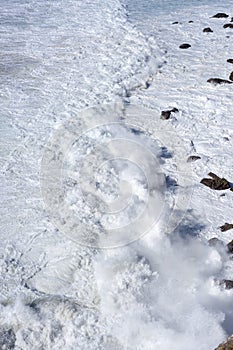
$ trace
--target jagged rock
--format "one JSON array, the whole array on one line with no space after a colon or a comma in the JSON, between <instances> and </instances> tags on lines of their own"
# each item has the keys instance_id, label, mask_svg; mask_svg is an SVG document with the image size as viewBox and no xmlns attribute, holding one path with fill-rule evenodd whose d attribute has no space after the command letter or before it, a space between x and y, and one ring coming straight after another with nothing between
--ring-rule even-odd
<instances>
[{"instance_id":1,"label":"jagged rock","mask_svg":"<svg viewBox=\"0 0 233 350\"><path fill-rule=\"evenodd\" d=\"M215 15L211 17L214 18L227 18L230 16L224 13L218 13Z\"/></svg>"},{"instance_id":2,"label":"jagged rock","mask_svg":"<svg viewBox=\"0 0 233 350\"><path fill-rule=\"evenodd\" d=\"M4 350L10 350L15 348L15 344L16 338L14 331L11 329L7 329L1 328L0 331L0 349Z\"/></svg>"},{"instance_id":3,"label":"jagged rock","mask_svg":"<svg viewBox=\"0 0 233 350\"><path fill-rule=\"evenodd\" d=\"M170 118L171 114L172 113L176 113L180 111L176 108L172 108L174 109L163 111L161 113L160 119L161 117L161 119L166 120Z\"/></svg>"},{"instance_id":4,"label":"jagged rock","mask_svg":"<svg viewBox=\"0 0 233 350\"><path fill-rule=\"evenodd\" d=\"M213 30L209 27L207 27L203 29L203 32L213 32Z\"/></svg>"},{"instance_id":5,"label":"jagged rock","mask_svg":"<svg viewBox=\"0 0 233 350\"><path fill-rule=\"evenodd\" d=\"M225 280L220 281L220 285L224 287L226 289L233 289L233 281L231 280L223 279ZM233 350L233 346L232 349Z\"/></svg>"},{"instance_id":6,"label":"jagged rock","mask_svg":"<svg viewBox=\"0 0 233 350\"><path fill-rule=\"evenodd\" d=\"M231 229L233 229L233 224L226 223L220 227L221 231L223 232L227 231Z\"/></svg>"},{"instance_id":7,"label":"jagged rock","mask_svg":"<svg viewBox=\"0 0 233 350\"><path fill-rule=\"evenodd\" d=\"M191 45L187 43L183 43L185 44L182 44L178 47L181 49L187 49L191 47Z\"/></svg>"},{"instance_id":8,"label":"jagged rock","mask_svg":"<svg viewBox=\"0 0 233 350\"><path fill-rule=\"evenodd\" d=\"M233 81L233 73L232 71L229 77L230 80Z\"/></svg>"},{"instance_id":9,"label":"jagged rock","mask_svg":"<svg viewBox=\"0 0 233 350\"><path fill-rule=\"evenodd\" d=\"M215 85L222 84L231 84L232 82L228 80L217 78L211 78L206 81L209 83L211 83Z\"/></svg>"},{"instance_id":10,"label":"jagged rock","mask_svg":"<svg viewBox=\"0 0 233 350\"><path fill-rule=\"evenodd\" d=\"M233 59L227 59L227 62L233 64Z\"/></svg>"},{"instance_id":11,"label":"jagged rock","mask_svg":"<svg viewBox=\"0 0 233 350\"><path fill-rule=\"evenodd\" d=\"M199 156L189 156L187 160L187 162L193 162L200 159L202 158Z\"/></svg>"},{"instance_id":12,"label":"jagged rock","mask_svg":"<svg viewBox=\"0 0 233 350\"><path fill-rule=\"evenodd\" d=\"M233 350L233 336L230 337L224 342L219 345L215 350Z\"/></svg>"},{"instance_id":13,"label":"jagged rock","mask_svg":"<svg viewBox=\"0 0 233 350\"><path fill-rule=\"evenodd\" d=\"M233 240L231 241L227 244L227 249L229 253L233 253Z\"/></svg>"},{"instance_id":14,"label":"jagged rock","mask_svg":"<svg viewBox=\"0 0 233 350\"><path fill-rule=\"evenodd\" d=\"M211 178L212 176L212 179L204 178L201 181L201 183L210 188L216 190L223 190L230 189L231 187L229 181L228 182L225 178L221 178L214 174L214 173L211 172L208 174Z\"/></svg>"},{"instance_id":15,"label":"jagged rock","mask_svg":"<svg viewBox=\"0 0 233 350\"><path fill-rule=\"evenodd\" d=\"M224 28L229 28L233 29L233 24L231 23L226 23L228 24L224 24L223 27Z\"/></svg>"}]
</instances>

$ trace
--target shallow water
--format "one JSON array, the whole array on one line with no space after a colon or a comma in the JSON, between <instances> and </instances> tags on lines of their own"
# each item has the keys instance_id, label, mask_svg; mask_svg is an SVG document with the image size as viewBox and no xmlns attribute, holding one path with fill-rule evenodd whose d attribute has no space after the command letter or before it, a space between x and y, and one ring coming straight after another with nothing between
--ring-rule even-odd
<instances>
[{"instance_id":1,"label":"shallow water","mask_svg":"<svg viewBox=\"0 0 233 350\"><path fill-rule=\"evenodd\" d=\"M219 5L221 10L221 1L217 0L209 1L211 0L188 0L182 1L178 0L143 0L145 1L137 0L126 0L127 7L129 12L129 16L132 21L147 17L148 18L161 15L162 14L170 14L173 12L178 11L192 7L201 6L212 4Z\"/></svg>"}]
</instances>

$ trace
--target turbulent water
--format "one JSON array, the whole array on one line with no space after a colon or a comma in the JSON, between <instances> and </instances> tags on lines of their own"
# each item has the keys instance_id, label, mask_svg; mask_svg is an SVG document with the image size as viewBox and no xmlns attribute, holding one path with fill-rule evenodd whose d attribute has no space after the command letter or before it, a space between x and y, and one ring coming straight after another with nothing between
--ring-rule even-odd
<instances>
[{"instance_id":1,"label":"turbulent water","mask_svg":"<svg viewBox=\"0 0 233 350\"><path fill-rule=\"evenodd\" d=\"M161 223L142 240L121 248L98 250L95 244L79 245L88 241L62 232L54 223L44 200L47 194L41 193L41 163L51 135L58 129L59 140L53 139L55 149L62 149L65 143L66 120L75 121L72 132L77 136L83 125L88 125L90 114L81 112L93 106L104 113L97 123L109 123L114 113L107 107L109 103L117 103L120 113L118 123L131 122L130 103L134 102L156 110L155 99L164 96L162 89L156 94L139 96L146 91L165 63L165 50L156 31L158 16L164 16L183 9L192 13L191 6L209 5L208 1L130 1L104 0L94 1L56 0L39 1L0 0L0 132L1 192L0 329L0 348L29 350L50 349L127 350L212 349L232 330L231 294L227 292L223 296L214 282L226 267L227 256L224 251L215 250L197 240L176 238L172 241L163 232L164 224L172 214L171 208L178 199L175 219L184 215L189 197L183 200L184 192L174 189L176 180L182 181L182 176L175 178L177 169L182 172L179 163L179 139L177 135L170 138L168 126L163 136L167 147L159 148L159 142L148 141L151 136L156 137L154 114L146 119L141 110L135 114L132 124L145 126L145 132L124 125L94 129L92 119L90 123L92 129L75 143L74 154L78 155L78 160L71 157L67 161L70 170L76 171L81 161L95 149L96 140L105 141L102 160L111 160L112 155L119 159L118 151L108 144L111 137L117 139L128 158L135 152L134 143L142 145L147 151L131 161L131 166L114 162L102 171L95 181L102 196L109 202L117 197L118 177L123 178L122 197L133 201L127 215L120 217L118 224L137 215L145 203L147 196L163 198L161 170L151 168L151 153L160 163L161 169L166 173L165 180L170 186L166 194L166 215L162 216ZM104 227L105 221L116 224L117 220L100 216L92 191L92 183L85 183L92 207L88 208L74 197L75 178L65 184L69 190L68 204L79 213L79 220L90 223L93 236L98 225ZM146 178L137 173L135 161L142 172L144 165L149 162L147 180L153 179L151 187L146 188ZM125 182L131 182L131 187L136 190L136 195L130 197ZM189 193L191 184L185 180L180 187ZM83 179L92 172L88 170L96 160L90 159ZM130 146L121 140L131 142ZM184 144L189 143L184 136Z\"/></svg>"}]
</instances>

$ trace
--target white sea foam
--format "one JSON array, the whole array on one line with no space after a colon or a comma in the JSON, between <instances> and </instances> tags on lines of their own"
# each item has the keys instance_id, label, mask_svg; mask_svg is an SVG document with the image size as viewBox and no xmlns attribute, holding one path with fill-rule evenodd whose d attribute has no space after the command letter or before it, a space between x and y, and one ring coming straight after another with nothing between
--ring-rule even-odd
<instances>
[{"instance_id":1,"label":"white sea foam","mask_svg":"<svg viewBox=\"0 0 233 350\"><path fill-rule=\"evenodd\" d=\"M205 240L215 235L221 220L231 220L233 204L230 196L222 197L197 186L201 177L213 168L229 176L232 163L232 129L229 117L232 113L232 93L229 86L217 89L205 84L210 74L228 74L229 67L223 64L233 51L222 28L223 22L210 20L210 16L226 8L209 6L168 13L168 5L165 17L155 18L145 5L140 25L132 17L133 24L127 21L126 10L119 1L46 1L15 1L0 2L0 17L1 131L1 181L3 186L1 214L0 315L0 346L4 345L4 335L17 349L30 350L46 349L85 350L164 350L168 348L175 350L213 350L228 334L233 333L232 292L219 287L218 281L224 278L232 278L232 266L223 248L207 247ZM70 117L78 119L81 108L117 100L141 104L152 109L158 119L162 108L178 107L181 111L169 121L190 151L200 152L203 162L193 166L194 194L185 220L171 238L165 235L161 225L138 242L121 248L100 251L77 245L56 229L46 214L40 192L39 175L39 164L51 132ZM176 164L172 146L163 145L162 164L168 183L165 221L176 199ZM103 173L106 196L110 201L116 196L114 184L109 183ZM191 40L195 52L180 52L177 48L180 42ZM210 22L214 30L213 36L200 37L203 27ZM144 200L143 186L139 179L134 184ZM132 166L124 175L128 181L135 170ZM225 233L225 243L231 239L231 234ZM181 22L176 28L170 24L177 20ZM6 332L10 329L14 330L15 338ZM89 141L81 140L88 147L92 147ZM183 191L191 191L183 182ZM197 25L187 24L191 18ZM184 215L182 207L176 214ZM196 236L188 239L180 238L190 235ZM136 20L141 10L136 10ZM230 9L230 2L224 6Z\"/></svg>"}]
</instances>

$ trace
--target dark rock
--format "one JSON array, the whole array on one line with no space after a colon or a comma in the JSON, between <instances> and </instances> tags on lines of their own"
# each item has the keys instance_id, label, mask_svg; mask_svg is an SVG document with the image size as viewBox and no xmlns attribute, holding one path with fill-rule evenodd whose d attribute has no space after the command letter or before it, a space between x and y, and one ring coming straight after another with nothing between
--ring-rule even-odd
<instances>
[{"instance_id":1,"label":"dark rock","mask_svg":"<svg viewBox=\"0 0 233 350\"><path fill-rule=\"evenodd\" d=\"M219 345L215 350L232 350L233 348L233 336L230 337L224 342Z\"/></svg>"},{"instance_id":2,"label":"dark rock","mask_svg":"<svg viewBox=\"0 0 233 350\"><path fill-rule=\"evenodd\" d=\"M233 229L233 224L226 223L220 227L221 231L223 232L227 231L231 229Z\"/></svg>"},{"instance_id":3,"label":"dark rock","mask_svg":"<svg viewBox=\"0 0 233 350\"><path fill-rule=\"evenodd\" d=\"M231 81L219 78L211 78L206 81L209 83L211 83L215 85L222 84L229 84L233 83Z\"/></svg>"},{"instance_id":4,"label":"dark rock","mask_svg":"<svg viewBox=\"0 0 233 350\"><path fill-rule=\"evenodd\" d=\"M193 23L195 22L191 20L187 23Z\"/></svg>"},{"instance_id":5,"label":"dark rock","mask_svg":"<svg viewBox=\"0 0 233 350\"><path fill-rule=\"evenodd\" d=\"M227 244L227 248L228 252L233 254L233 240L231 241Z\"/></svg>"},{"instance_id":6,"label":"dark rock","mask_svg":"<svg viewBox=\"0 0 233 350\"><path fill-rule=\"evenodd\" d=\"M227 62L233 64L233 59L228 59Z\"/></svg>"},{"instance_id":7,"label":"dark rock","mask_svg":"<svg viewBox=\"0 0 233 350\"><path fill-rule=\"evenodd\" d=\"M180 23L176 21L171 24L175 25L173 24L178 24Z\"/></svg>"},{"instance_id":8,"label":"dark rock","mask_svg":"<svg viewBox=\"0 0 233 350\"><path fill-rule=\"evenodd\" d=\"M200 159L202 158L199 156L189 156L187 160L187 162L193 162Z\"/></svg>"},{"instance_id":9,"label":"dark rock","mask_svg":"<svg viewBox=\"0 0 233 350\"><path fill-rule=\"evenodd\" d=\"M233 23L226 23L228 24L224 24L223 27L224 28L229 28L233 29Z\"/></svg>"},{"instance_id":10,"label":"dark rock","mask_svg":"<svg viewBox=\"0 0 233 350\"><path fill-rule=\"evenodd\" d=\"M165 120L169 119L171 115L171 111L162 111L161 113L161 117L160 118L164 120Z\"/></svg>"},{"instance_id":11,"label":"dark rock","mask_svg":"<svg viewBox=\"0 0 233 350\"><path fill-rule=\"evenodd\" d=\"M233 22L233 16L230 21L231 22Z\"/></svg>"},{"instance_id":12,"label":"dark rock","mask_svg":"<svg viewBox=\"0 0 233 350\"><path fill-rule=\"evenodd\" d=\"M210 172L208 175L213 178L211 179L205 178L201 180L201 183L210 188L216 190L223 190L230 189L231 187L229 181L228 182L225 178L221 178L214 174L215 173Z\"/></svg>"},{"instance_id":13,"label":"dark rock","mask_svg":"<svg viewBox=\"0 0 233 350\"><path fill-rule=\"evenodd\" d=\"M174 109L163 111L161 113L160 119L161 117L161 119L166 120L170 118L171 114L172 113L176 113L180 111L176 108L172 108Z\"/></svg>"},{"instance_id":14,"label":"dark rock","mask_svg":"<svg viewBox=\"0 0 233 350\"><path fill-rule=\"evenodd\" d=\"M15 348L15 344L16 338L14 331L11 329L0 329L0 349L10 350Z\"/></svg>"},{"instance_id":15,"label":"dark rock","mask_svg":"<svg viewBox=\"0 0 233 350\"><path fill-rule=\"evenodd\" d=\"M182 44L178 47L181 49L187 49L191 47L191 45L187 43L183 43L185 44Z\"/></svg>"},{"instance_id":16,"label":"dark rock","mask_svg":"<svg viewBox=\"0 0 233 350\"><path fill-rule=\"evenodd\" d=\"M214 31L209 27L207 27L203 29L203 32L209 32L207 33L212 32Z\"/></svg>"},{"instance_id":17,"label":"dark rock","mask_svg":"<svg viewBox=\"0 0 233 350\"><path fill-rule=\"evenodd\" d=\"M229 77L230 80L233 81L233 73L232 71Z\"/></svg>"},{"instance_id":18,"label":"dark rock","mask_svg":"<svg viewBox=\"0 0 233 350\"><path fill-rule=\"evenodd\" d=\"M220 284L221 285L225 287L225 289L233 289L233 281L231 280L227 280L225 279L221 281ZM233 350L233 347L232 348Z\"/></svg>"},{"instance_id":19,"label":"dark rock","mask_svg":"<svg viewBox=\"0 0 233 350\"><path fill-rule=\"evenodd\" d=\"M215 15L211 17L214 18L227 18L230 16L224 13L218 13Z\"/></svg>"}]
</instances>

